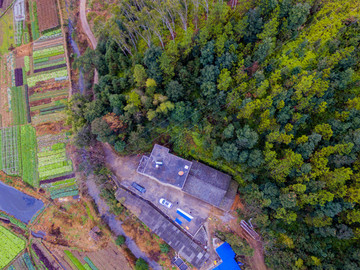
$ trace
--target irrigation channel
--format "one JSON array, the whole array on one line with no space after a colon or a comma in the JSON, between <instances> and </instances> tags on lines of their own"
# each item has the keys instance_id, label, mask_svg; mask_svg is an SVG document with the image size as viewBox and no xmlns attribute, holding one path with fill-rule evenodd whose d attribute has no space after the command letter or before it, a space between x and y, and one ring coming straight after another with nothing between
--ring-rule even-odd
<instances>
[{"instance_id":1,"label":"irrigation channel","mask_svg":"<svg viewBox=\"0 0 360 270\"><path fill-rule=\"evenodd\" d=\"M134 241L126 235L121 225L122 223L121 221L117 220L115 215L110 213L108 205L105 202L100 196L100 190L96 185L93 179L89 178L86 182L90 196L92 197L97 205L99 212L101 216L107 223L113 232L117 235L124 235L126 239L126 244L127 246L137 258L141 257L155 270L162 270L161 266L154 261L149 258L145 253L141 251Z\"/></svg>"},{"instance_id":2,"label":"irrigation channel","mask_svg":"<svg viewBox=\"0 0 360 270\"><path fill-rule=\"evenodd\" d=\"M25 223L27 223L30 221L37 211L38 211L45 205L42 201L28 195L12 187L0 182L0 210L5 212L11 215Z\"/></svg>"},{"instance_id":3,"label":"irrigation channel","mask_svg":"<svg viewBox=\"0 0 360 270\"><path fill-rule=\"evenodd\" d=\"M79 48L76 42L73 40L72 35L74 32L74 28L72 22L70 18L69 10L68 9L68 4L66 0L65 2L66 12L67 12L69 19L68 18L68 23L69 35L68 35L71 47L72 47L73 51L76 55L77 59L81 54ZM79 80L78 84L80 91L81 94L85 93L84 92L84 82L83 71L81 67L80 69Z\"/></svg>"}]
</instances>

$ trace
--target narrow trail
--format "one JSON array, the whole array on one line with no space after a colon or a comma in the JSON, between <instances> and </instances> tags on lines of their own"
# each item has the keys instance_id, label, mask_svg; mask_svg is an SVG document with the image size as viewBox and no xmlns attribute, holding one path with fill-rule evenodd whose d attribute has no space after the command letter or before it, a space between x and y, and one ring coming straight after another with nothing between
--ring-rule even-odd
<instances>
[{"instance_id":1,"label":"narrow trail","mask_svg":"<svg viewBox=\"0 0 360 270\"><path fill-rule=\"evenodd\" d=\"M80 0L80 19L83 31L87 36L90 41L92 47L94 50L97 46L97 41L94 35L91 30L87 20L86 13L86 0ZM94 84L97 84L98 82L98 72L95 68L94 77Z\"/></svg>"}]
</instances>

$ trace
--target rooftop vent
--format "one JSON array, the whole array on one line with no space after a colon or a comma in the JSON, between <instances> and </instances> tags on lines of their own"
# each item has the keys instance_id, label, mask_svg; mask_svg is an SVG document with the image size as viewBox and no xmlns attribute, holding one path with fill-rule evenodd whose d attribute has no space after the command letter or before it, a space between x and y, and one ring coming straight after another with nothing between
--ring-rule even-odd
<instances>
[{"instance_id":1,"label":"rooftop vent","mask_svg":"<svg viewBox=\"0 0 360 270\"><path fill-rule=\"evenodd\" d=\"M161 161L155 161L155 167L158 168L163 165L163 162Z\"/></svg>"},{"instance_id":2,"label":"rooftop vent","mask_svg":"<svg viewBox=\"0 0 360 270\"><path fill-rule=\"evenodd\" d=\"M184 167L186 170L190 168L188 167L190 166L186 165Z\"/></svg>"}]
</instances>

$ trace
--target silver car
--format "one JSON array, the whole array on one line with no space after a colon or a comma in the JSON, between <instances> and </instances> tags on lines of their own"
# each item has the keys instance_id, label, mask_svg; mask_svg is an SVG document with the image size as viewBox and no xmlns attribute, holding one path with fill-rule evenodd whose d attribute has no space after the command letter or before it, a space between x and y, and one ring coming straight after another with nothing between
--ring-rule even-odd
<instances>
[{"instance_id":1,"label":"silver car","mask_svg":"<svg viewBox=\"0 0 360 270\"><path fill-rule=\"evenodd\" d=\"M172 207L172 203L168 201L163 198L162 197L159 201L160 204L168 208L171 208Z\"/></svg>"}]
</instances>

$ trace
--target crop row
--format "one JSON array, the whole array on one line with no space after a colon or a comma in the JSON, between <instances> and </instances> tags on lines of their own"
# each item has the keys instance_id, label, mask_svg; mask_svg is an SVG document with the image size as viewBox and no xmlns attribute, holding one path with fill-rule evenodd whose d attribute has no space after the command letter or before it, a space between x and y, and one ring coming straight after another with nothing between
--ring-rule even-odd
<instances>
[{"instance_id":1,"label":"crop row","mask_svg":"<svg viewBox=\"0 0 360 270\"><path fill-rule=\"evenodd\" d=\"M63 33L62 32L60 27L59 29L57 29L46 31L43 32L43 36L49 37Z\"/></svg>"},{"instance_id":2,"label":"crop row","mask_svg":"<svg viewBox=\"0 0 360 270\"><path fill-rule=\"evenodd\" d=\"M64 46L62 45L58 45L58 46L47 48L40 50L33 51L33 58L36 59L44 57L49 57L61 54L64 54Z\"/></svg>"},{"instance_id":3,"label":"crop row","mask_svg":"<svg viewBox=\"0 0 360 270\"><path fill-rule=\"evenodd\" d=\"M79 260L79 259L76 258L70 251L66 250L64 252L66 255L70 260L75 267L76 269L81 270L86 270L85 268Z\"/></svg>"},{"instance_id":4,"label":"crop row","mask_svg":"<svg viewBox=\"0 0 360 270\"><path fill-rule=\"evenodd\" d=\"M54 107L60 106L65 107L65 101L66 103L67 99L62 99L64 100L60 100L43 104L36 106L31 107L30 110L32 111L36 111L40 110L42 111L47 109L51 110L56 108Z\"/></svg>"},{"instance_id":5,"label":"crop row","mask_svg":"<svg viewBox=\"0 0 360 270\"><path fill-rule=\"evenodd\" d=\"M50 58L48 57L41 57L43 58L34 59L33 62L35 64L42 63L48 61L49 61Z\"/></svg>"},{"instance_id":6,"label":"crop row","mask_svg":"<svg viewBox=\"0 0 360 270\"><path fill-rule=\"evenodd\" d=\"M38 20L37 15L37 8L36 1L31 1L33 2L29 2L29 12L31 24L31 29L33 40L35 40L39 38L40 36Z\"/></svg>"},{"instance_id":7,"label":"crop row","mask_svg":"<svg viewBox=\"0 0 360 270\"><path fill-rule=\"evenodd\" d=\"M50 184L63 181L64 180L71 179L75 177L75 173L72 173L70 174L58 177L53 178L46 180L41 181L41 185L43 185L45 187Z\"/></svg>"},{"instance_id":8,"label":"crop row","mask_svg":"<svg viewBox=\"0 0 360 270\"><path fill-rule=\"evenodd\" d=\"M15 42L17 46L20 46L22 44L23 28L23 23L25 22L21 21L17 21L15 24Z\"/></svg>"},{"instance_id":9,"label":"crop row","mask_svg":"<svg viewBox=\"0 0 360 270\"><path fill-rule=\"evenodd\" d=\"M85 257L84 259L85 261L89 266L92 270L98 270L98 269L94 264L89 257Z\"/></svg>"},{"instance_id":10,"label":"crop row","mask_svg":"<svg viewBox=\"0 0 360 270\"><path fill-rule=\"evenodd\" d=\"M29 56L25 56L24 59L24 67L26 72L29 72L30 70L30 60Z\"/></svg>"},{"instance_id":11,"label":"crop row","mask_svg":"<svg viewBox=\"0 0 360 270\"><path fill-rule=\"evenodd\" d=\"M48 73L41 74L31 77L30 76L27 80L29 87L31 87L35 86L37 82L46 81L53 78L57 79L55 78L63 77L68 75L66 67L65 69L58 70Z\"/></svg>"},{"instance_id":12,"label":"crop row","mask_svg":"<svg viewBox=\"0 0 360 270\"><path fill-rule=\"evenodd\" d=\"M74 185L76 184L76 178L72 177L74 178L68 178L66 179L53 182L43 183L47 181L48 180L43 181L41 185L42 188L46 188L50 190L54 189L52 188L57 188L62 187Z\"/></svg>"},{"instance_id":13,"label":"crop row","mask_svg":"<svg viewBox=\"0 0 360 270\"><path fill-rule=\"evenodd\" d=\"M48 61L34 64L35 68L39 69L42 68L49 67L54 65L66 63L65 58L63 57L55 59L50 60L50 58Z\"/></svg>"},{"instance_id":14,"label":"crop row","mask_svg":"<svg viewBox=\"0 0 360 270\"><path fill-rule=\"evenodd\" d=\"M60 69L64 67L66 67L66 63L60 63L62 64L48 66L48 67L36 69L35 68L34 73L38 73L52 70Z\"/></svg>"},{"instance_id":15,"label":"crop row","mask_svg":"<svg viewBox=\"0 0 360 270\"><path fill-rule=\"evenodd\" d=\"M50 115L36 115L33 117L31 119L32 124L37 125L46 122L56 122L62 120L64 120L66 117L65 113L61 112L57 112Z\"/></svg>"},{"instance_id":16,"label":"crop row","mask_svg":"<svg viewBox=\"0 0 360 270\"><path fill-rule=\"evenodd\" d=\"M62 193L61 193L51 196L52 199L62 198L66 197L70 197L79 195L79 191L77 189L75 190L70 191Z\"/></svg>"},{"instance_id":17,"label":"crop row","mask_svg":"<svg viewBox=\"0 0 360 270\"><path fill-rule=\"evenodd\" d=\"M39 173L42 174L48 171L50 171L65 167L71 166L72 164L70 160L64 160L66 161L61 161L42 166L38 168Z\"/></svg>"},{"instance_id":18,"label":"crop row","mask_svg":"<svg viewBox=\"0 0 360 270\"><path fill-rule=\"evenodd\" d=\"M20 87L12 87L11 90L12 103L13 115L13 121L15 125L19 125L24 124L28 122L28 109L26 99L26 95L24 86Z\"/></svg>"},{"instance_id":19,"label":"crop row","mask_svg":"<svg viewBox=\"0 0 360 270\"><path fill-rule=\"evenodd\" d=\"M39 258L41 262L42 261L47 269L54 269L53 265L51 263L47 257L43 252L44 251L40 249L37 244L32 244L32 248L36 254L38 258Z\"/></svg>"},{"instance_id":20,"label":"crop row","mask_svg":"<svg viewBox=\"0 0 360 270\"><path fill-rule=\"evenodd\" d=\"M21 165L19 156L20 142L19 125L14 127L4 128L1 129L1 151L2 159L1 157L3 171L11 175L19 175L21 171L20 165Z\"/></svg>"},{"instance_id":21,"label":"crop row","mask_svg":"<svg viewBox=\"0 0 360 270\"><path fill-rule=\"evenodd\" d=\"M21 126L21 149L22 171L22 177L23 181L35 187L39 186L39 180L37 170L37 146L36 133L35 128L30 125Z\"/></svg>"},{"instance_id":22,"label":"crop row","mask_svg":"<svg viewBox=\"0 0 360 270\"><path fill-rule=\"evenodd\" d=\"M62 90L51 91L43 93L37 93L30 96L30 101L35 101L44 99L49 98L54 98L56 97L68 95L68 89L60 89Z\"/></svg>"},{"instance_id":23,"label":"crop row","mask_svg":"<svg viewBox=\"0 0 360 270\"><path fill-rule=\"evenodd\" d=\"M48 150L39 152L38 155L39 159L41 157L45 157L55 155L59 153L63 153L64 151L64 149L59 149L55 150Z\"/></svg>"},{"instance_id":24,"label":"crop row","mask_svg":"<svg viewBox=\"0 0 360 270\"><path fill-rule=\"evenodd\" d=\"M33 264L29 255L26 251L22 256L20 256L15 260L11 266L9 266L8 270L20 270L18 269L25 270L36 270L36 269Z\"/></svg>"},{"instance_id":25,"label":"crop row","mask_svg":"<svg viewBox=\"0 0 360 270\"><path fill-rule=\"evenodd\" d=\"M38 157L39 165L43 166L51 164L56 162L65 161L67 159L66 152L64 151L60 153L57 153L59 154L43 157Z\"/></svg>"},{"instance_id":26,"label":"crop row","mask_svg":"<svg viewBox=\"0 0 360 270\"><path fill-rule=\"evenodd\" d=\"M13 224L24 230L27 230L26 224L25 224L19 220L15 218L4 213L0 213L0 216L5 218L7 219Z\"/></svg>"},{"instance_id":27,"label":"crop row","mask_svg":"<svg viewBox=\"0 0 360 270\"><path fill-rule=\"evenodd\" d=\"M61 194L68 194L69 192L73 192L78 191L78 186L76 185L72 185L64 187L60 187L54 188L49 190L52 198L61 196Z\"/></svg>"},{"instance_id":28,"label":"crop row","mask_svg":"<svg viewBox=\"0 0 360 270\"><path fill-rule=\"evenodd\" d=\"M60 176L65 175L73 171L73 169L72 165L67 165L69 166L65 166L48 171L47 171L40 173L39 172L40 180L45 180L51 178L57 177Z\"/></svg>"}]
</instances>

